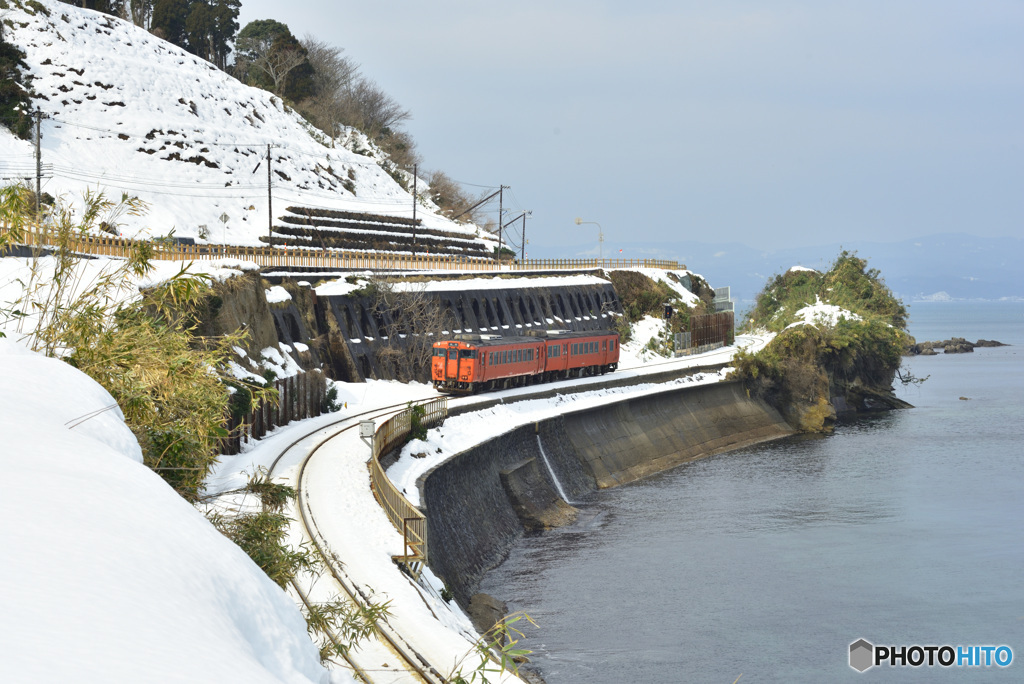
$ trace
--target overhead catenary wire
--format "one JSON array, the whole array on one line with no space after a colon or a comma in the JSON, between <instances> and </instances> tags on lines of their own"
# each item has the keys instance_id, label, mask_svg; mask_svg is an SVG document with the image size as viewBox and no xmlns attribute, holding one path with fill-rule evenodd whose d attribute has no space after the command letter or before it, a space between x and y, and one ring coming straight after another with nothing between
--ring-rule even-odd
<instances>
[{"instance_id":1,"label":"overhead catenary wire","mask_svg":"<svg viewBox=\"0 0 1024 684\"><path fill-rule=\"evenodd\" d=\"M316 209L339 210L339 204L374 207L393 215L404 216L416 213L405 197L366 199L348 194L349 190L279 185L275 177L266 184L240 183L224 184L220 181L199 180L188 182L127 176L110 169L82 169L77 160L63 159L60 150L50 150L46 156L58 155L58 162L46 161L32 169L31 154L17 156L23 163L12 163L5 168L0 165L0 177L20 181L30 181L34 175L38 184L49 184L60 178L78 182L113 185L124 191L160 196L206 198L223 201L238 200L253 202L264 190L268 191L268 201L275 199ZM237 155L266 157L260 152L269 143L250 141L203 141L208 132L187 126L181 132L169 126L167 131L155 128L147 133L126 130L119 125L115 128L103 127L43 114L49 126L78 128L125 141L144 141L150 147L155 143L183 150L206 146L235 149ZM407 172L389 159L368 158L364 161L348 158L359 153L345 148L324 147L314 151L308 146L292 146L287 138L275 137L270 144L281 152L274 155L276 161L290 160L303 171L315 173L326 164L342 170L353 167L377 168L390 176L397 170ZM461 185L489 189L494 186L453 181ZM223 178L228 175L223 173L209 173L203 168L199 174ZM499 192L495 192L477 203L474 208L490 201ZM302 160L311 160L315 167L303 166ZM336 179L320 177L333 186ZM173 157L165 161L190 161ZM168 166L168 177L174 173ZM321 203L310 203L313 198Z\"/></svg>"}]
</instances>

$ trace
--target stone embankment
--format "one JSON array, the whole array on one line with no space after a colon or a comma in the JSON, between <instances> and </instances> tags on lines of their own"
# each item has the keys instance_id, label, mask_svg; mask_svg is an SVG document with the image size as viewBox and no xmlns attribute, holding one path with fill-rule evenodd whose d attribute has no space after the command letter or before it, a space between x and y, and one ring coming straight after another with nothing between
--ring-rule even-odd
<instances>
[{"instance_id":1,"label":"stone embankment","mask_svg":"<svg viewBox=\"0 0 1024 684\"><path fill-rule=\"evenodd\" d=\"M431 567L447 584L463 606L467 606L484 573L502 561L513 544L528 531L571 522L576 512L570 504L584 500L600 489L627 483L699 458L791 434L792 430L779 413L762 401L751 399L737 381L672 389L570 413L515 429L458 455L425 474L418 483L428 519Z\"/></svg>"}]
</instances>

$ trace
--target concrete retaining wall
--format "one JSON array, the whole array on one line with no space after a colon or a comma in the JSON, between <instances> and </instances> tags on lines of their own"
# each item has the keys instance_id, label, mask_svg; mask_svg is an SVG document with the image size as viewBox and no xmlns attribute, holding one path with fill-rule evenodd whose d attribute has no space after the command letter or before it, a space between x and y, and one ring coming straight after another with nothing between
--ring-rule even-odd
<instances>
[{"instance_id":1,"label":"concrete retaining wall","mask_svg":"<svg viewBox=\"0 0 1024 684\"><path fill-rule=\"evenodd\" d=\"M531 457L541 464L545 454L570 501L583 500L598 489L625 483L705 456L792 434L784 419L767 404L748 398L738 382L679 388L582 411L570 413L537 424L520 427L454 457L423 476L419 484L428 519L431 566L465 606L486 571L499 564L526 530L502 482L502 473L515 470ZM548 487L533 482L515 494L515 505L524 508L523 497L536 497L535 508L549 507L555 488L545 467L538 468Z\"/></svg>"}]
</instances>

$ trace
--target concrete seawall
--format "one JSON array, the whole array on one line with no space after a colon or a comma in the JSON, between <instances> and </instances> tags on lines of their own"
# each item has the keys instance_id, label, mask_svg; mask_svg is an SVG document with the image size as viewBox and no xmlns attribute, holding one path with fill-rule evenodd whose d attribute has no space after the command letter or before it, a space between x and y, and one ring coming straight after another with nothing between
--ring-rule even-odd
<instances>
[{"instance_id":1,"label":"concrete seawall","mask_svg":"<svg viewBox=\"0 0 1024 684\"><path fill-rule=\"evenodd\" d=\"M424 475L418 482L428 518L431 568L446 582L464 606L477 588L484 573L502 561L515 541L539 520L565 521L567 513L547 468L553 470L570 502L584 499L597 490L630 482L699 458L792 434L792 430L772 407L748 397L737 382L677 388L567 414L535 424L519 427L458 455Z\"/></svg>"}]
</instances>

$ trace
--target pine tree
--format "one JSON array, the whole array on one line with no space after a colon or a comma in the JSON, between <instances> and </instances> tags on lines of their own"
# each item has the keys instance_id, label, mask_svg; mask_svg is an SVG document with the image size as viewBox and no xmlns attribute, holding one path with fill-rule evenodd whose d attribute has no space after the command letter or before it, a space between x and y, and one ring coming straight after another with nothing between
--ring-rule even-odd
<instances>
[{"instance_id":1,"label":"pine tree","mask_svg":"<svg viewBox=\"0 0 1024 684\"><path fill-rule=\"evenodd\" d=\"M31 132L31 120L30 113L32 106L29 90L31 77L23 74L22 69L27 71L28 67L24 61L25 53L14 44L6 42L3 35L2 27L0 27L0 124L6 127L21 139L29 139Z\"/></svg>"}]
</instances>

